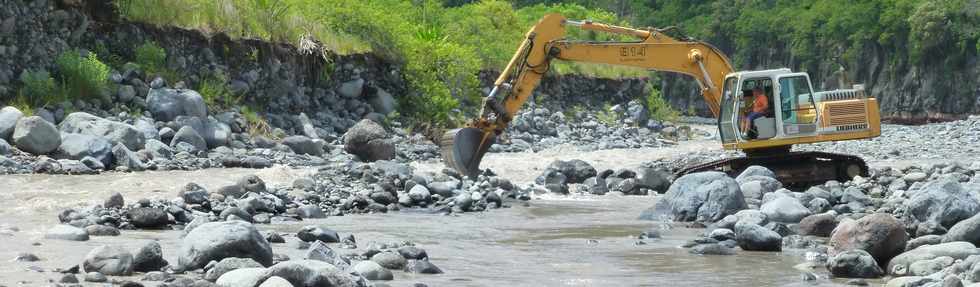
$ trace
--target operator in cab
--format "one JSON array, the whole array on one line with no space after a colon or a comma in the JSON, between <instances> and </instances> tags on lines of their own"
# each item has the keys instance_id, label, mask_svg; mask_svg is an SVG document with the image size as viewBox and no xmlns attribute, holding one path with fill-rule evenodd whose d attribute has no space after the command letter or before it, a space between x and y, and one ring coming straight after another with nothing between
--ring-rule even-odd
<instances>
[{"instance_id":1,"label":"operator in cab","mask_svg":"<svg viewBox=\"0 0 980 287\"><path fill-rule=\"evenodd\" d=\"M749 109L743 119L741 128L749 137L751 139L755 138L756 133L750 130L755 119L765 116L769 107L768 98L761 87L755 87L751 93L745 93L746 102L748 102L750 95L752 102L751 109Z\"/></svg>"}]
</instances>

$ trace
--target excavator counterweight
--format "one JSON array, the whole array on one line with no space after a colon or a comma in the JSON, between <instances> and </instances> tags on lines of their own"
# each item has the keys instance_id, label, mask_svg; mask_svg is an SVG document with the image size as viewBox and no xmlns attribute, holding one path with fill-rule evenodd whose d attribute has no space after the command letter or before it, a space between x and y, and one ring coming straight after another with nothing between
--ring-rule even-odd
<instances>
[{"instance_id":1,"label":"excavator counterweight","mask_svg":"<svg viewBox=\"0 0 980 287\"><path fill-rule=\"evenodd\" d=\"M880 135L880 116L876 99L867 96L862 86L856 84L855 89L814 92L807 73L795 73L788 69L735 72L727 57L720 50L705 42L673 38L656 29L643 30L584 21L570 21L556 13L544 16L526 35L515 54L497 79L490 94L484 98L482 110L479 117L470 121L466 127L446 132L439 141L444 162L450 167L470 177L478 176L480 162L498 136L503 133L537 86L553 60L607 64L678 73L693 77L701 88L701 93L713 115L718 119L718 134L724 148L744 151L748 156L723 160L682 169L678 175L708 170L720 170L734 175L751 165L761 165L772 169L785 185L834 179L841 180L858 175L867 175L867 165L855 156L816 152L792 152L791 146L798 144L873 138ZM639 41L612 41L602 42L569 40L564 38L567 27L633 37Z\"/></svg>"}]
</instances>

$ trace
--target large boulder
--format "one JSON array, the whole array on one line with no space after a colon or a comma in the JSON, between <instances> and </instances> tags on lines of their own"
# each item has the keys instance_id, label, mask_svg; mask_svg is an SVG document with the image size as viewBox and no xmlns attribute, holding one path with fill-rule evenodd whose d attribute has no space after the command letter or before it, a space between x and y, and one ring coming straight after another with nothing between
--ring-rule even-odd
<instances>
[{"instance_id":1,"label":"large boulder","mask_svg":"<svg viewBox=\"0 0 980 287\"><path fill-rule=\"evenodd\" d=\"M800 235L808 235L824 237L829 237L837 226L839 222L834 214L825 213L808 216L802 219L799 223L798 227Z\"/></svg>"},{"instance_id":2,"label":"large boulder","mask_svg":"<svg viewBox=\"0 0 980 287\"><path fill-rule=\"evenodd\" d=\"M667 192L654 206L641 214L640 219L652 220L667 219L677 221L691 221L714 222L747 208L746 203L736 181L725 174L720 172L701 172L686 175L679 178L671 185Z\"/></svg>"},{"instance_id":3,"label":"large boulder","mask_svg":"<svg viewBox=\"0 0 980 287\"><path fill-rule=\"evenodd\" d=\"M765 194L775 192L783 187L782 183L772 177L754 175L756 176L748 176L739 181L741 190L746 199L751 198L761 200Z\"/></svg>"},{"instance_id":4,"label":"large boulder","mask_svg":"<svg viewBox=\"0 0 980 287\"><path fill-rule=\"evenodd\" d=\"M14 107L10 106L7 106L0 109L0 139L10 140L13 133L16 125L18 121L24 115L21 111Z\"/></svg>"},{"instance_id":5,"label":"large boulder","mask_svg":"<svg viewBox=\"0 0 980 287\"><path fill-rule=\"evenodd\" d=\"M206 141L193 127L189 126L182 126L178 131L171 140L170 145L172 147L176 147L179 143L184 142L189 144L193 146L195 152L207 151L208 146Z\"/></svg>"},{"instance_id":6,"label":"large boulder","mask_svg":"<svg viewBox=\"0 0 980 287\"><path fill-rule=\"evenodd\" d=\"M319 140L315 140L309 137L300 135L296 135L287 137L282 141L283 145L287 146L294 152L298 154L307 154L317 156L321 156L323 153L323 142Z\"/></svg>"},{"instance_id":7,"label":"large boulder","mask_svg":"<svg viewBox=\"0 0 980 287\"><path fill-rule=\"evenodd\" d=\"M384 90L379 88L375 88L376 92L372 97L368 98L368 104L372 107L375 112L380 113L386 115L396 110L395 109L396 102L394 98L391 94Z\"/></svg>"},{"instance_id":8,"label":"large boulder","mask_svg":"<svg viewBox=\"0 0 980 287\"><path fill-rule=\"evenodd\" d=\"M55 152L53 157L65 159L80 160L86 157L91 157L97 159L105 166L110 166L112 162L112 146L111 142L103 137L83 134L67 133L61 134L61 143Z\"/></svg>"},{"instance_id":9,"label":"large boulder","mask_svg":"<svg viewBox=\"0 0 980 287\"><path fill-rule=\"evenodd\" d=\"M200 94L193 90L175 89L151 89L148 94L146 99L147 107L156 121L172 121L178 116L191 116L203 118L207 118L207 108L203 98Z\"/></svg>"},{"instance_id":10,"label":"large boulder","mask_svg":"<svg viewBox=\"0 0 980 287\"><path fill-rule=\"evenodd\" d=\"M127 213L131 223L138 228L143 228L156 229L165 227L169 222L169 218L167 213L163 208L140 207L128 210Z\"/></svg>"},{"instance_id":11,"label":"large boulder","mask_svg":"<svg viewBox=\"0 0 980 287\"><path fill-rule=\"evenodd\" d=\"M364 119L359 122L349 129L344 135L344 147L346 152L353 154L366 161L389 160L395 158L395 147L393 142L387 138L387 133L382 125L368 119Z\"/></svg>"},{"instance_id":12,"label":"large boulder","mask_svg":"<svg viewBox=\"0 0 980 287\"><path fill-rule=\"evenodd\" d=\"M586 162L578 159L567 161L557 160L551 163L547 168L547 170L552 170L562 173L566 178L566 182L571 184L582 183L587 179L591 177L595 177L598 174L596 169Z\"/></svg>"},{"instance_id":13,"label":"large boulder","mask_svg":"<svg viewBox=\"0 0 980 287\"><path fill-rule=\"evenodd\" d=\"M217 286L257 286L267 278L265 268L241 268L239 269L231 270L221 275L216 281Z\"/></svg>"},{"instance_id":14,"label":"large boulder","mask_svg":"<svg viewBox=\"0 0 980 287\"><path fill-rule=\"evenodd\" d=\"M365 260L358 263L353 267L353 270L362 276L370 280L392 280L393 276L392 272L378 264L374 262L369 260Z\"/></svg>"},{"instance_id":15,"label":"large boulder","mask_svg":"<svg viewBox=\"0 0 980 287\"><path fill-rule=\"evenodd\" d=\"M250 258L266 266L272 265L272 250L266 239L251 223L235 220L230 221L206 223L189 232L182 240L178 254L178 265L180 269L189 270L201 268L213 260L218 261L230 257Z\"/></svg>"},{"instance_id":16,"label":"large boulder","mask_svg":"<svg viewBox=\"0 0 980 287\"><path fill-rule=\"evenodd\" d=\"M215 148L221 146L227 146L231 137L232 131L229 125L218 121L210 117L209 120L204 123L203 129L200 133L209 148Z\"/></svg>"},{"instance_id":17,"label":"large boulder","mask_svg":"<svg viewBox=\"0 0 980 287\"><path fill-rule=\"evenodd\" d=\"M649 168L638 168L636 178L638 187L654 190L659 193L663 193L667 191L671 184L670 179L672 174L664 170Z\"/></svg>"},{"instance_id":18,"label":"large boulder","mask_svg":"<svg viewBox=\"0 0 980 287\"><path fill-rule=\"evenodd\" d=\"M884 213L875 213L856 220L846 219L839 223L831 235L829 252L832 256L845 251L858 249L866 251L874 257L877 262L884 263L904 251L908 237L903 225L892 215Z\"/></svg>"},{"instance_id":19,"label":"large boulder","mask_svg":"<svg viewBox=\"0 0 980 287\"><path fill-rule=\"evenodd\" d=\"M263 277L268 278L275 276L283 278L290 282L293 286L298 287L339 286L346 287L363 286L363 282L356 277L328 263L314 260L292 260L279 263L268 268Z\"/></svg>"},{"instance_id":20,"label":"large boulder","mask_svg":"<svg viewBox=\"0 0 980 287\"><path fill-rule=\"evenodd\" d=\"M249 258L228 257L221 260L206 272L204 278L205 280L214 281L218 279L223 275L233 270L245 268L264 268L262 265Z\"/></svg>"},{"instance_id":21,"label":"large boulder","mask_svg":"<svg viewBox=\"0 0 980 287\"><path fill-rule=\"evenodd\" d=\"M57 129L54 125L38 116L21 117L17 122L12 136L13 142L18 149L32 154L41 155L49 153L58 148L61 143L61 138Z\"/></svg>"},{"instance_id":22,"label":"large boulder","mask_svg":"<svg viewBox=\"0 0 980 287\"><path fill-rule=\"evenodd\" d=\"M980 244L980 214L978 214L965 220L959 222L952 226L944 236L941 242L947 242L964 241L972 243L975 245Z\"/></svg>"},{"instance_id":23,"label":"large boulder","mask_svg":"<svg viewBox=\"0 0 980 287\"><path fill-rule=\"evenodd\" d=\"M169 262L163 258L162 248L157 241L149 241L144 244L134 252L133 265L133 271L140 272L144 272L159 271L163 268L169 265Z\"/></svg>"},{"instance_id":24,"label":"large boulder","mask_svg":"<svg viewBox=\"0 0 980 287\"><path fill-rule=\"evenodd\" d=\"M115 246L102 245L90 251L86 256L82 264L82 269L86 272L97 272L111 276L121 276L130 275L133 270L133 255L121 247Z\"/></svg>"},{"instance_id":25,"label":"large boulder","mask_svg":"<svg viewBox=\"0 0 980 287\"><path fill-rule=\"evenodd\" d=\"M762 166L757 166L753 165L755 166L750 166L744 170L734 179L740 183L744 183L748 178L755 176L763 176L773 178L775 179L776 177L775 173L767 168Z\"/></svg>"},{"instance_id":26,"label":"large boulder","mask_svg":"<svg viewBox=\"0 0 980 287\"><path fill-rule=\"evenodd\" d=\"M130 150L124 145L120 143L112 148L112 152L114 161L114 165L118 167L125 167L130 170L139 171L145 168L138 155L134 152Z\"/></svg>"},{"instance_id":27,"label":"large boulder","mask_svg":"<svg viewBox=\"0 0 980 287\"><path fill-rule=\"evenodd\" d=\"M766 214L767 218L772 221L787 223L797 223L805 217L811 214L810 210L801 203L795 198L788 196L777 196L776 198L763 204L760 209L762 213Z\"/></svg>"},{"instance_id":28,"label":"large boulder","mask_svg":"<svg viewBox=\"0 0 980 287\"><path fill-rule=\"evenodd\" d=\"M77 133L104 137L114 144L121 143L131 150L140 150L144 148L145 140L144 134L131 125L123 123L107 120L84 112L76 112L68 115L59 125L60 131L66 133Z\"/></svg>"},{"instance_id":29,"label":"large boulder","mask_svg":"<svg viewBox=\"0 0 980 287\"><path fill-rule=\"evenodd\" d=\"M836 277L847 278L878 278L885 274L884 272L872 256L864 250L856 249L847 251L837 254L829 259L826 266L829 272Z\"/></svg>"},{"instance_id":30,"label":"large boulder","mask_svg":"<svg viewBox=\"0 0 980 287\"><path fill-rule=\"evenodd\" d=\"M970 256L980 254L980 250L970 242L951 242L934 245L925 245L909 251L900 254L889 261L886 272L892 275L902 276L908 274L910 265L919 261L930 260L946 256L956 259L965 259Z\"/></svg>"},{"instance_id":31,"label":"large boulder","mask_svg":"<svg viewBox=\"0 0 980 287\"><path fill-rule=\"evenodd\" d=\"M906 211L906 224L913 230L923 223L934 223L948 229L958 222L971 217L980 212L980 199L958 182L950 179L943 179L927 183L913 193L909 199L905 201L904 207Z\"/></svg>"},{"instance_id":32,"label":"large boulder","mask_svg":"<svg viewBox=\"0 0 980 287\"><path fill-rule=\"evenodd\" d=\"M740 248L747 251L781 251L782 245L782 237L776 232L764 227L750 223L738 223L735 225L736 241Z\"/></svg>"}]
</instances>

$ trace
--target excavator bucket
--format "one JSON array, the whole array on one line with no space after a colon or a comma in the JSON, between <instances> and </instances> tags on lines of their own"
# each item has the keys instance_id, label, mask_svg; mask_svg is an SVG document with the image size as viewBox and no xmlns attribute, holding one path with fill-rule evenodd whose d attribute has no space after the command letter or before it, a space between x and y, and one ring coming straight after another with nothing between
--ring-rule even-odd
<instances>
[{"instance_id":1,"label":"excavator bucket","mask_svg":"<svg viewBox=\"0 0 980 287\"><path fill-rule=\"evenodd\" d=\"M485 132L484 130L476 128L461 128L448 131L444 134L440 140L441 154L446 165L467 176L472 177L476 177L479 173L479 165L483 157L495 140L495 135L491 132Z\"/></svg>"}]
</instances>

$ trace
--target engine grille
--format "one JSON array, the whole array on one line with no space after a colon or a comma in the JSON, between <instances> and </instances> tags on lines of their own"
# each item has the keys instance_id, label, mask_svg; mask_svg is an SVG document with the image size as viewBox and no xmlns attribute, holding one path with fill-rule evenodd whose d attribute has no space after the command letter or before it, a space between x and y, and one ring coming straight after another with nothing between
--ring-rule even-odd
<instances>
[{"instance_id":1,"label":"engine grille","mask_svg":"<svg viewBox=\"0 0 980 287\"><path fill-rule=\"evenodd\" d=\"M825 103L825 118L826 116L828 126L838 126L867 124L867 105L865 101L847 101L849 102L837 103Z\"/></svg>"}]
</instances>

